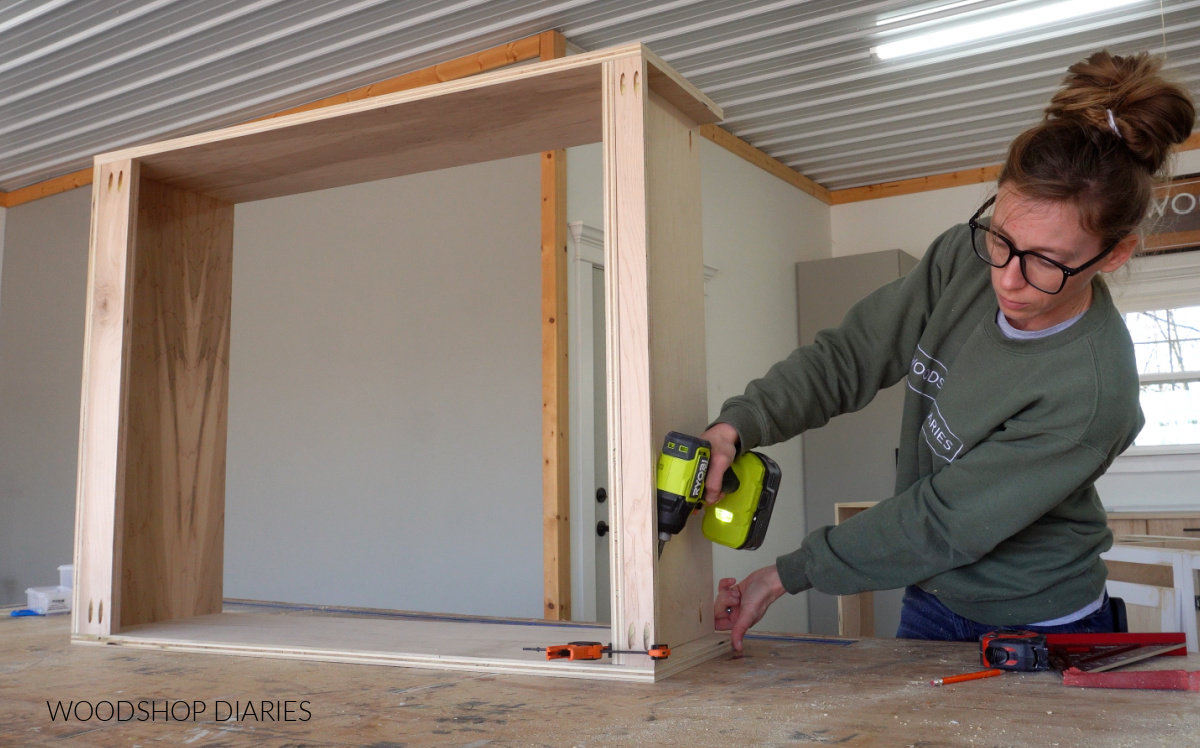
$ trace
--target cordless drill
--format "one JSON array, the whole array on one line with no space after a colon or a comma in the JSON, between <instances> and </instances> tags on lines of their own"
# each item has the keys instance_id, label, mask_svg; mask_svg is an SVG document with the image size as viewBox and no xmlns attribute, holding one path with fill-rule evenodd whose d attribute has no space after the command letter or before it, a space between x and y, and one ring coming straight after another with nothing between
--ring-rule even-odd
<instances>
[{"instance_id":1,"label":"cordless drill","mask_svg":"<svg viewBox=\"0 0 1200 748\"><path fill-rule=\"evenodd\" d=\"M722 492L726 495L707 510L703 525L704 535L711 541L739 549L753 550L762 545L782 473L770 457L750 450L736 458L723 476ZM657 501L660 557L667 541L683 530L690 514L702 507L706 479L712 456L711 444L707 440L671 431L666 437L657 465Z\"/></svg>"}]
</instances>

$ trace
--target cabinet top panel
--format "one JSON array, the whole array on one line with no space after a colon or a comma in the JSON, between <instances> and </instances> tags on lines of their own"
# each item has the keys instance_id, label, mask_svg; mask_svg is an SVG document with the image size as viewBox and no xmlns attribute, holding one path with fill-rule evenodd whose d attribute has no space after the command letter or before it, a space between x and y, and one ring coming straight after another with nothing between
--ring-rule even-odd
<instances>
[{"instance_id":1,"label":"cabinet top panel","mask_svg":"<svg viewBox=\"0 0 1200 748\"><path fill-rule=\"evenodd\" d=\"M145 177L230 202L252 201L597 142L603 137L602 72L604 64L628 57L642 57L651 89L700 125L718 121L724 116L719 107L640 43L510 68L448 82L96 156L96 164L137 159Z\"/></svg>"}]
</instances>

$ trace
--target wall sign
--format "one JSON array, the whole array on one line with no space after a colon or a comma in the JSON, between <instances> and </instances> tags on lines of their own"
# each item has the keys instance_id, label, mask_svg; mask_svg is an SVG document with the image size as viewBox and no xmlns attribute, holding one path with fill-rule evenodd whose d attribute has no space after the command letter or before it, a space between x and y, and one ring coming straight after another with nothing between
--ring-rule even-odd
<instances>
[{"instance_id":1,"label":"wall sign","mask_svg":"<svg viewBox=\"0 0 1200 748\"><path fill-rule=\"evenodd\" d=\"M1200 249L1200 175L1190 175L1176 179L1156 191L1144 235L1144 245L1147 252L1170 252Z\"/></svg>"}]
</instances>

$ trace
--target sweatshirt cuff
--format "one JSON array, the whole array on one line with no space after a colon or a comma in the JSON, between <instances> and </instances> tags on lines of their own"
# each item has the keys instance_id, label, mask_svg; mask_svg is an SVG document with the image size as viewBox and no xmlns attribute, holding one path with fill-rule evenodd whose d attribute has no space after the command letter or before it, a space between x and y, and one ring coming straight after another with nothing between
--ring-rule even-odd
<instances>
[{"instance_id":1,"label":"sweatshirt cuff","mask_svg":"<svg viewBox=\"0 0 1200 748\"><path fill-rule=\"evenodd\" d=\"M776 568L785 590L790 594L796 594L814 587L805 570L805 566L811 558L810 552L806 548L802 547L794 552L777 557Z\"/></svg>"},{"instance_id":2,"label":"sweatshirt cuff","mask_svg":"<svg viewBox=\"0 0 1200 748\"><path fill-rule=\"evenodd\" d=\"M737 454L740 455L760 446L762 441L761 433L756 416L750 409L743 406L735 406L723 410L718 417L709 427L718 423L726 423L734 427L739 435Z\"/></svg>"}]
</instances>

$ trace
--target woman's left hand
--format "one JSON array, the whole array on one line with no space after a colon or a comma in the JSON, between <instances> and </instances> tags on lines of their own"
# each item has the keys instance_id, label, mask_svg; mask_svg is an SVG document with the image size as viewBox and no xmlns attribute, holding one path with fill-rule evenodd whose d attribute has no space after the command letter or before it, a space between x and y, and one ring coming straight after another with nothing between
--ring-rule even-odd
<instances>
[{"instance_id":1,"label":"woman's left hand","mask_svg":"<svg viewBox=\"0 0 1200 748\"><path fill-rule=\"evenodd\" d=\"M736 653L742 653L743 639L748 630L761 619L771 604L786 592L779 577L776 567L772 565L753 572L738 584L731 578L720 579L715 604L715 630L730 630L733 648Z\"/></svg>"}]
</instances>

